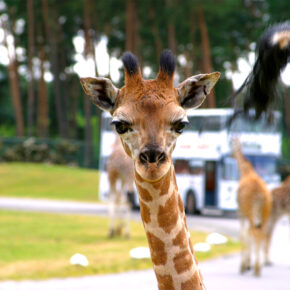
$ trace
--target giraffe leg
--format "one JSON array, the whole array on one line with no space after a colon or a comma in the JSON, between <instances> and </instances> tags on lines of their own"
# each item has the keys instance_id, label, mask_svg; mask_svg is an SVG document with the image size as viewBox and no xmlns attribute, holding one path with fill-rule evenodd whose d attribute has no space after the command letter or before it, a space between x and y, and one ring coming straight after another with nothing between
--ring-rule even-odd
<instances>
[{"instance_id":1,"label":"giraffe leg","mask_svg":"<svg viewBox=\"0 0 290 290\"><path fill-rule=\"evenodd\" d=\"M273 232L274 224L274 222L273 221L269 221L269 222L266 229L264 244L264 255L265 263L263 263L267 266L271 266L272 264L271 260L270 262L269 253L271 240Z\"/></svg>"},{"instance_id":2,"label":"giraffe leg","mask_svg":"<svg viewBox=\"0 0 290 290\"><path fill-rule=\"evenodd\" d=\"M109 238L113 238L115 236L116 232L116 224L115 226L116 220L116 206L117 190L116 185L117 187L117 177L114 171L110 171L109 173L108 171L109 185L110 183L109 202L109 231L108 236Z\"/></svg>"},{"instance_id":3,"label":"giraffe leg","mask_svg":"<svg viewBox=\"0 0 290 290\"><path fill-rule=\"evenodd\" d=\"M116 204L116 218L117 222L116 233L118 236L121 236L123 231L123 227L122 214L122 204L120 200L120 197L118 196Z\"/></svg>"},{"instance_id":4,"label":"giraffe leg","mask_svg":"<svg viewBox=\"0 0 290 290\"><path fill-rule=\"evenodd\" d=\"M240 273L242 274L248 270L249 266L250 247L250 237L248 228L246 220L244 217L241 217L241 241L242 245L241 258Z\"/></svg>"},{"instance_id":5,"label":"giraffe leg","mask_svg":"<svg viewBox=\"0 0 290 290\"><path fill-rule=\"evenodd\" d=\"M261 275L261 271L260 256L261 245L263 232L262 233L262 229L255 229L253 230L254 234L254 240L255 262L254 275L258 277L259 276Z\"/></svg>"},{"instance_id":6,"label":"giraffe leg","mask_svg":"<svg viewBox=\"0 0 290 290\"><path fill-rule=\"evenodd\" d=\"M130 237L130 222L131 210L129 202L125 201L127 202L124 202L124 220L125 226L124 224L125 230L125 235L126 239L129 239Z\"/></svg>"},{"instance_id":7,"label":"giraffe leg","mask_svg":"<svg viewBox=\"0 0 290 290\"><path fill-rule=\"evenodd\" d=\"M111 238L115 236L116 232L115 226L116 212L116 206L114 200L111 200L109 206L109 216L110 220L109 223L109 231L108 236Z\"/></svg>"},{"instance_id":8,"label":"giraffe leg","mask_svg":"<svg viewBox=\"0 0 290 290\"><path fill-rule=\"evenodd\" d=\"M251 257L252 247L251 249L252 241L252 237L250 229L250 227L249 226L246 232L246 239L245 244L246 242L245 260L245 270L250 270L251 268Z\"/></svg>"}]
</instances>

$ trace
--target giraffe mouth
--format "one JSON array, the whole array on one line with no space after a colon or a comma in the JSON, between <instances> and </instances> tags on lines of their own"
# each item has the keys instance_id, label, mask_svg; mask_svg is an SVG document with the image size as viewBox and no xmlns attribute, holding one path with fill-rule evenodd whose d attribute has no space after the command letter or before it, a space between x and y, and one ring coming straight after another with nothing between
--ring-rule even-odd
<instances>
[{"instance_id":1,"label":"giraffe mouth","mask_svg":"<svg viewBox=\"0 0 290 290\"><path fill-rule=\"evenodd\" d=\"M161 160L163 161L158 161L153 163L141 161L140 158L136 161L135 165L135 169L139 175L140 176L145 180L149 182L155 182L161 179L167 173L171 166L171 161L167 158Z\"/></svg>"}]
</instances>

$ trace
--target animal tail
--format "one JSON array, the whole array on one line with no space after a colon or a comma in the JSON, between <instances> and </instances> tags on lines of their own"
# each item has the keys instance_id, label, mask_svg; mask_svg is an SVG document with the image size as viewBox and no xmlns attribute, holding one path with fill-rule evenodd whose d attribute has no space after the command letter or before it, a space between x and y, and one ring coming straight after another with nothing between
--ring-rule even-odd
<instances>
[{"instance_id":1,"label":"animal tail","mask_svg":"<svg viewBox=\"0 0 290 290\"><path fill-rule=\"evenodd\" d=\"M247 90L244 98L242 102L244 112L248 112L251 107L255 108L257 120L263 112L268 113L277 97L277 89L276 87L279 76L281 72L286 66L290 56L290 21L287 22L276 24L270 27L263 33L258 42L257 49L257 58L252 71L248 76L240 88L231 96L231 100L235 102L237 96L245 89Z\"/></svg>"}]
</instances>

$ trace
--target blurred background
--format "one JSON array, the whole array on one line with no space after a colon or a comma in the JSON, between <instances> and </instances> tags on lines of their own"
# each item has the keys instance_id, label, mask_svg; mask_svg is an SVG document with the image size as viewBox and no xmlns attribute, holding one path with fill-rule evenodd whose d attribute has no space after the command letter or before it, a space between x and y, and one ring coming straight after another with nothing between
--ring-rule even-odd
<instances>
[{"instance_id":1,"label":"blurred background","mask_svg":"<svg viewBox=\"0 0 290 290\"><path fill-rule=\"evenodd\" d=\"M158 66L159 55L163 49L170 48L177 57L177 69L176 82L197 73L204 72L219 71L223 74L214 94L204 106L210 108L232 106L225 101L233 91L241 85L250 70L254 60L255 43L262 31L270 24L289 18L289 2L281 0L244 0L196 1L192 0L136 1L132 0L122 1L96 1L92 0L78 1L62 1L44 0L34 1L0 0L0 21L0 132L1 140L0 158L6 161L22 161L24 158L18 150L7 152L7 147L21 146L28 137L34 137L32 144L40 152L34 156L26 156L26 161L49 161L53 163L68 163L80 166L97 168L99 163L100 113L84 96L79 81L79 76L103 76L111 78L116 85L123 86L123 73L120 58L124 51L131 51L138 56L145 78L155 77ZM280 89L282 97L277 107L283 113L283 156L289 159L289 154L287 136L290 132L290 113L285 111L289 108L289 78L289 71L283 78Z\"/></svg>"},{"instance_id":2,"label":"blurred background","mask_svg":"<svg viewBox=\"0 0 290 290\"><path fill-rule=\"evenodd\" d=\"M220 80L202 109L231 108L228 98L243 82L254 64L256 42L263 31L271 24L290 19L290 0L163 0L157 1L115 0L0 0L0 208L0 280L15 279L32 279L112 273L133 269L144 269L153 267L149 259L133 260L127 255L130 249L140 246L148 247L138 213L132 218L136 220L131 226L131 238L129 242L121 237L108 241L107 233L108 225L107 210L99 195L99 168L103 169L114 140L107 116L94 106L84 94L79 81L80 77L104 76L111 79L120 88L123 84L122 54L126 51L131 51L137 56L145 78L155 78L158 69L159 57L162 49L170 48L177 58L176 84L195 74L217 71L222 72ZM275 107L280 120L275 126L275 132L279 134L278 149L273 147L279 160L274 172L284 179L290 172L290 68L289 63L282 75L278 90L280 96ZM207 259L238 251L240 247L237 220L205 219L198 217L197 222L189 220L190 228L198 232L192 235L195 243L206 239L206 233L217 229L224 234L231 237L224 247L213 247L210 253L198 253L198 260ZM201 164L180 156L179 169L181 174L185 167L193 174L201 174ZM71 268L69 258L78 251L89 257L89 265L82 268ZM215 117L228 115L232 112L212 113L212 121L217 131L225 130L224 119ZM207 130L198 124L206 113L192 117L195 133ZM260 130L248 123L248 131ZM208 165L209 178L214 167L212 163ZM231 159L227 173L233 175ZM187 213L196 213L195 203ZM103 136L106 130L111 134L108 140ZM262 130L271 130L264 121ZM179 143L180 151L188 145ZM42 211L55 213L53 214L35 213ZM105 192L108 185L100 185ZM213 200L209 197L208 202L211 207ZM78 206L70 201L82 202ZM44 203L36 203L40 197ZM55 202L66 200L67 204ZM67 214L59 216L55 212ZM236 201L232 209L236 210ZM188 195L184 194L184 202Z\"/></svg>"}]
</instances>

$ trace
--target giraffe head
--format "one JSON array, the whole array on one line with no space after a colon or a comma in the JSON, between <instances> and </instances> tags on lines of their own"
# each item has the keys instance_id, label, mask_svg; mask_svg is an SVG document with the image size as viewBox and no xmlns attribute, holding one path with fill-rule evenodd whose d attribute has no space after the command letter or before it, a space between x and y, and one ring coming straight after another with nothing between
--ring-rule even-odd
<instances>
[{"instance_id":1,"label":"giraffe head","mask_svg":"<svg viewBox=\"0 0 290 290\"><path fill-rule=\"evenodd\" d=\"M175 88L173 83L175 67L175 59L170 51L164 50L160 58L159 72L155 80L145 80L142 78L141 71L135 56L129 52L125 53L122 59L125 71L125 85L119 89L115 87L109 79L103 78L82 78L81 83L86 94L89 95L93 103L102 109L110 112L113 118L112 124L115 126L116 131L120 136L125 150L129 156L133 159L136 172L144 179L150 182L156 181L163 177L168 171L171 165L171 155L175 145L177 137L181 134L184 127L188 122L186 115L186 109L196 108L201 105L219 78L220 73L216 72L208 74L201 74L190 77L180 84Z\"/></svg>"}]
</instances>

